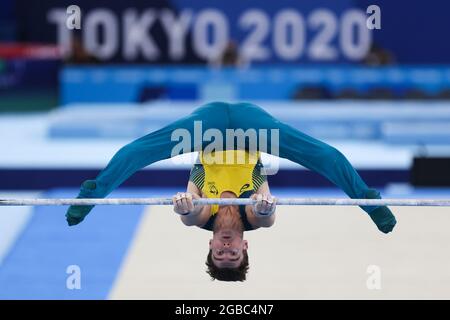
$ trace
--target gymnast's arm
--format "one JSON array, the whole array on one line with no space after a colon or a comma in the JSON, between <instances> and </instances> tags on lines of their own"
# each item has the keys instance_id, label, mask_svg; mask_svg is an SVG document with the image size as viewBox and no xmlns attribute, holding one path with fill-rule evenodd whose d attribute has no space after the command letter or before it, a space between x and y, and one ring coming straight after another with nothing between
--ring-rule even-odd
<instances>
[{"instance_id":1,"label":"gymnast's arm","mask_svg":"<svg viewBox=\"0 0 450 320\"><path fill-rule=\"evenodd\" d=\"M271 227L275 221L276 199L271 196L269 186L266 180L251 197L251 199L259 200L256 206L252 205L247 205L245 209L246 211L247 218L251 225L255 227Z\"/></svg>"},{"instance_id":2,"label":"gymnast's arm","mask_svg":"<svg viewBox=\"0 0 450 320\"><path fill-rule=\"evenodd\" d=\"M201 192L197 186L193 182L189 181L188 184L186 193L179 193L173 197L174 211L180 215L181 220L185 225L190 226L196 226L200 227L206 224L210 216L211 209L211 205L200 205L194 206L192 200L202 198Z\"/></svg>"}]
</instances>

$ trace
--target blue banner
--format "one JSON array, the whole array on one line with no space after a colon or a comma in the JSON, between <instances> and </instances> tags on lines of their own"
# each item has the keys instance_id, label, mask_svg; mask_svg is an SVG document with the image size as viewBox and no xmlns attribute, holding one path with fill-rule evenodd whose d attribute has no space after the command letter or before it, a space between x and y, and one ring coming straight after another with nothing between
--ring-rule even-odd
<instances>
[{"instance_id":1,"label":"blue banner","mask_svg":"<svg viewBox=\"0 0 450 320\"><path fill-rule=\"evenodd\" d=\"M450 2L437 0L419 1L403 1L379 0L375 2L367 0L285 0L281 1L249 0L244 1L234 0L155 0L99 1L81 0L75 1L81 11L81 28L73 30L67 29L67 22L70 17L66 9L75 3L70 0L44 0L38 1L16 0L17 40L31 42L46 42L59 43L66 54L81 48L93 59L80 61L82 62L147 63L215 63L227 56L226 62L249 64L276 63L352 63L364 61L374 55L384 63L450 63L450 42L444 37L450 28L450 21L447 17L450 7ZM368 9L372 4L380 7L379 28L371 30L367 26L367 21L371 15Z\"/></svg>"},{"instance_id":2,"label":"blue banner","mask_svg":"<svg viewBox=\"0 0 450 320\"><path fill-rule=\"evenodd\" d=\"M223 62L235 64L274 63L302 63L309 62L332 63L361 61L372 47L372 31L366 25L368 16L365 9L356 8L351 0L331 1L320 0L308 1L265 1L261 0L243 1L210 1L160 0L148 2L138 1L110 1L104 6L92 1L80 0L75 3L80 9L80 28L71 30L67 23L74 15L66 10L73 2L64 0L47 0L36 2L20 0L18 13L21 21L21 36L29 42L57 42L62 47L64 54L86 54L92 56L91 62L197 63L201 62L218 63ZM229 56L235 57L227 60Z\"/></svg>"}]
</instances>

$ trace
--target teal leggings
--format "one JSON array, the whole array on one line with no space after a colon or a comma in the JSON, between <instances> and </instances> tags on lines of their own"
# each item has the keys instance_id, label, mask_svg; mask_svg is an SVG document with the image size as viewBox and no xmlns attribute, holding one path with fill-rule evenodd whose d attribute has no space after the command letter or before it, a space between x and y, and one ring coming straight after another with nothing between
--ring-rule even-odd
<instances>
[{"instance_id":1,"label":"teal leggings","mask_svg":"<svg viewBox=\"0 0 450 320\"><path fill-rule=\"evenodd\" d=\"M201 121L203 133L206 129L214 128L220 130L225 138L225 129L268 129L279 129L279 157L288 159L320 174L325 177L341 189L351 198L380 198L379 192L367 186L343 154L333 147L305 134L298 130L278 120L258 106L248 103L236 103L212 102L204 105L196 109L190 114L160 129L142 137L121 148L95 179L86 181L81 187L79 198L102 198L106 196L137 171L155 162L171 157L172 149L180 142L171 140L172 132L177 129L187 129L191 134L191 149L185 152L193 152L204 148L209 142L194 141L194 121ZM76 224L82 221L93 206L78 206L69 208L68 215L69 224ZM380 207L360 207L370 214ZM271 153L270 133L267 138L268 150L262 150Z\"/></svg>"}]
</instances>

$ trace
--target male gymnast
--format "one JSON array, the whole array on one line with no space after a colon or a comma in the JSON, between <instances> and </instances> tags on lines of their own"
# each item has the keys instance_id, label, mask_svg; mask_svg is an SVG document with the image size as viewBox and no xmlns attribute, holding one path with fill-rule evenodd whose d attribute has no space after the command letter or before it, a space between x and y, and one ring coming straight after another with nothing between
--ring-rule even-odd
<instances>
[{"instance_id":1,"label":"male gymnast","mask_svg":"<svg viewBox=\"0 0 450 320\"><path fill-rule=\"evenodd\" d=\"M186 192L178 193L173 199L174 211L181 215L181 220L185 225L194 226L213 231L213 238L210 242L207 260L208 272L213 279L228 281L245 281L248 268L247 241L243 239L243 232L263 227L271 227L275 220L276 199L271 195L266 177L262 174L263 168L259 156L260 151L291 160L325 177L346 193L350 198L373 199L381 199L380 193L376 190L368 187L343 154L335 148L304 133L278 120L258 106L250 103L238 103L214 102L203 105L190 114L158 130L148 134L122 147L94 180L87 180L82 184L78 198L102 198L106 196L137 171L155 162L172 157L172 152L179 142L172 139L172 133L178 129L185 129L195 138L194 122L200 121L204 130L213 129L218 130L226 137L226 129L243 130L277 129L279 133L276 152L270 147L263 150L251 150L247 144L240 150L233 143L233 149L215 150L211 152L203 152L209 142L192 140L188 149L183 149L183 153L199 151L199 162L192 168ZM382 233L390 233L396 224L396 219L387 206L361 206ZM192 200L202 197L217 198L252 198L257 200L256 205L241 206L193 205ZM70 206L66 214L67 222L71 226L82 222L94 206ZM217 163L210 158L227 159L241 157L246 160L239 163ZM270 135L267 140L269 146L273 146Z\"/></svg>"}]
</instances>

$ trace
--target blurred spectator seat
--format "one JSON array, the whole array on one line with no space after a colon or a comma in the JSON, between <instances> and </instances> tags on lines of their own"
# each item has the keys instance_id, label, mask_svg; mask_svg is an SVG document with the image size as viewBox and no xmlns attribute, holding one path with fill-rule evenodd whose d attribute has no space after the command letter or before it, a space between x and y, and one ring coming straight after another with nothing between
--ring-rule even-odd
<instances>
[{"instance_id":1,"label":"blurred spectator seat","mask_svg":"<svg viewBox=\"0 0 450 320\"><path fill-rule=\"evenodd\" d=\"M335 98L340 99L361 99L362 97L361 93L356 89L352 88L345 88L337 93L335 96Z\"/></svg>"},{"instance_id":2,"label":"blurred spectator seat","mask_svg":"<svg viewBox=\"0 0 450 320\"><path fill-rule=\"evenodd\" d=\"M435 98L438 99L449 100L450 98L450 88L445 89L441 90L440 90L436 96Z\"/></svg>"},{"instance_id":3,"label":"blurred spectator seat","mask_svg":"<svg viewBox=\"0 0 450 320\"><path fill-rule=\"evenodd\" d=\"M293 99L296 100L317 100L330 99L331 95L327 88L320 86L306 86L308 87L303 87L297 90L294 94Z\"/></svg>"},{"instance_id":4,"label":"blurred spectator seat","mask_svg":"<svg viewBox=\"0 0 450 320\"><path fill-rule=\"evenodd\" d=\"M368 90L367 94L363 97L371 100L392 100L396 98L396 97L392 89L385 87L375 87L377 88L372 88Z\"/></svg>"},{"instance_id":5,"label":"blurred spectator seat","mask_svg":"<svg viewBox=\"0 0 450 320\"><path fill-rule=\"evenodd\" d=\"M142 103L161 99L165 97L167 93L167 89L164 87L144 87L140 90L137 102Z\"/></svg>"},{"instance_id":6,"label":"blurred spectator seat","mask_svg":"<svg viewBox=\"0 0 450 320\"><path fill-rule=\"evenodd\" d=\"M395 63L395 58L393 54L389 50L380 47L375 44L373 44L370 50L363 61L366 65L375 66L385 65L389 65Z\"/></svg>"},{"instance_id":7,"label":"blurred spectator seat","mask_svg":"<svg viewBox=\"0 0 450 320\"><path fill-rule=\"evenodd\" d=\"M403 99L412 100L421 100L430 99L432 98L430 94L429 94L423 90L415 88L413 89L407 89L403 96Z\"/></svg>"},{"instance_id":8,"label":"blurred spectator seat","mask_svg":"<svg viewBox=\"0 0 450 320\"><path fill-rule=\"evenodd\" d=\"M137 102L142 103L149 102L157 100L194 100L198 98L197 87L193 85L188 84L184 85L180 84L177 84L165 86L156 86L149 84L149 85L142 87L139 91L137 99Z\"/></svg>"}]
</instances>

